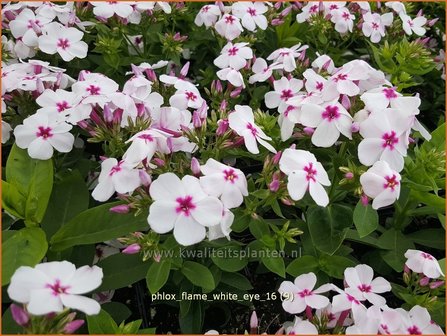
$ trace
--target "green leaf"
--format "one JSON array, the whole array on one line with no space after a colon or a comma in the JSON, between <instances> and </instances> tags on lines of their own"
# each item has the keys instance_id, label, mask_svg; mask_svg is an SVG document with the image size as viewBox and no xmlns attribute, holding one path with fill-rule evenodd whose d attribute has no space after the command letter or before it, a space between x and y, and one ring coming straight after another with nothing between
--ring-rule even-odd
<instances>
[{"instance_id":1,"label":"green leaf","mask_svg":"<svg viewBox=\"0 0 447 336\"><path fill-rule=\"evenodd\" d=\"M206 290L214 290L215 286L214 278L208 268L198 263L191 261L185 261L181 270L181 271L190 282L195 285L203 288Z\"/></svg>"},{"instance_id":2,"label":"green leaf","mask_svg":"<svg viewBox=\"0 0 447 336\"><path fill-rule=\"evenodd\" d=\"M148 270L149 266L149 262L143 262L139 254L132 255L120 254L122 253L112 255L100 261L97 265L103 269L104 277L101 286L95 291L102 291L121 288L132 284L144 278Z\"/></svg>"},{"instance_id":3,"label":"green leaf","mask_svg":"<svg viewBox=\"0 0 447 336\"><path fill-rule=\"evenodd\" d=\"M411 233L405 236L415 243L421 245L442 250L445 249L445 229L439 229L433 228L431 229L427 229L421 230Z\"/></svg>"},{"instance_id":4,"label":"green leaf","mask_svg":"<svg viewBox=\"0 0 447 336\"><path fill-rule=\"evenodd\" d=\"M344 272L347 267L353 267L357 264L350 259L342 256L334 255L322 255L319 261L322 272L323 271L330 276L339 279L344 279Z\"/></svg>"},{"instance_id":5,"label":"green leaf","mask_svg":"<svg viewBox=\"0 0 447 336\"><path fill-rule=\"evenodd\" d=\"M42 220L46 210L51 193L53 184L53 164L52 160L38 160L32 159L28 156L27 151L19 148L14 144L9 155L6 165L6 178L7 182L15 186L20 193L26 198L24 218L26 226L37 226Z\"/></svg>"},{"instance_id":6,"label":"green leaf","mask_svg":"<svg viewBox=\"0 0 447 336\"><path fill-rule=\"evenodd\" d=\"M149 291L153 294L157 293L165 284L168 280L171 266L171 259L165 259L158 262L153 262L149 268L146 277L146 281Z\"/></svg>"},{"instance_id":7,"label":"green leaf","mask_svg":"<svg viewBox=\"0 0 447 336\"><path fill-rule=\"evenodd\" d=\"M34 266L42 260L46 253L48 248L48 245L44 231L39 228L23 228L17 232L2 245L2 286L9 284L11 277L20 266Z\"/></svg>"},{"instance_id":8,"label":"green leaf","mask_svg":"<svg viewBox=\"0 0 447 336\"><path fill-rule=\"evenodd\" d=\"M9 307L4 313L2 317L2 333L3 335L8 334L22 334L23 332L23 327L19 326L14 320L12 316L11 310Z\"/></svg>"},{"instance_id":9,"label":"green leaf","mask_svg":"<svg viewBox=\"0 0 447 336\"><path fill-rule=\"evenodd\" d=\"M356 206L354 210L353 217L353 221L359 234L359 237L362 238L368 235L376 230L378 226L379 222L379 217L377 211L373 209L371 205L364 206L360 200Z\"/></svg>"},{"instance_id":10,"label":"green leaf","mask_svg":"<svg viewBox=\"0 0 447 336\"><path fill-rule=\"evenodd\" d=\"M310 255L306 255L298 258L294 260L287 266L286 271L289 274L295 277L302 274L316 271L319 269L319 265L318 260L316 257Z\"/></svg>"},{"instance_id":11,"label":"green leaf","mask_svg":"<svg viewBox=\"0 0 447 336\"><path fill-rule=\"evenodd\" d=\"M17 218L24 219L25 217L26 198L21 194L16 186L7 182L2 180L2 203L3 209L7 211L10 214Z\"/></svg>"},{"instance_id":12,"label":"green leaf","mask_svg":"<svg viewBox=\"0 0 447 336\"><path fill-rule=\"evenodd\" d=\"M152 328L139 329L138 334L147 335L152 335L156 333L156 327Z\"/></svg>"},{"instance_id":13,"label":"green leaf","mask_svg":"<svg viewBox=\"0 0 447 336\"><path fill-rule=\"evenodd\" d=\"M101 308L107 312L112 317L115 322L120 323L124 321L131 316L132 312L131 311L125 304L118 302L108 302L101 305Z\"/></svg>"},{"instance_id":14,"label":"green leaf","mask_svg":"<svg viewBox=\"0 0 447 336\"><path fill-rule=\"evenodd\" d=\"M249 229L252 234L256 239L260 240L263 236L268 235L270 234L270 230L268 224L261 218L257 218L259 219L254 219L250 222L249 227Z\"/></svg>"},{"instance_id":15,"label":"green leaf","mask_svg":"<svg viewBox=\"0 0 447 336\"><path fill-rule=\"evenodd\" d=\"M41 224L42 229L45 231L48 237L52 237L60 227L64 225L78 214L87 209L89 204L89 192L86 183L77 170L74 170L68 175L54 185L46 213Z\"/></svg>"},{"instance_id":16,"label":"green leaf","mask_svg":"<svg viewBox=\"0 0 447 336\"><path fill-rule=\"evenodd\" d=\"M221 282L228 285L241 290L249 290L253 289L253 287L250 282L246 277L239 273L236 273L222 272L221 278Z\"/></svg>"},{"instance_id":17,"label":"green leaf","mask_svg":"<svg viewBox=\"0 0 447 336\"><path fill-rule=\"evenodd\" d=\"M73 246L91 244L105 241L117 238L125 235L131 232L147 229L148 226L145 213L135 217L133 213L125 214L118 214L110 212L109 209L121 203L119 202L102 205L85 211L76 216L65 225L61 227L51 239L51 249L55 251L63 250Z\"/></svg>"},{"instance_id":18,"label":"green leaf","mask_svg":"<svg viewBox=\"0 0 447 336\"><path fill-rule=\"evenodd\" d=\"M397 272L402 272L406 259L404 256L405 252L409 249L414 249L414 245L413 242L403 235L402 232L391 228L380 236L378 240L378 247L379 247L388 251L381 251L381 256L384 261Z\"/></svg>"},{"instance_id":19,"label":"green leaf","mask_svg":"<svg viewBox=\"0 0 447 336\"><path fill-rule=\"evenodd\" d=\"M329 254L334 254L336 250L340 247L346 235L348 229L351 227L353 214L351 209L349 207L337 204L333 204L326 207L313 206L309 208L307 215L307 220L310 234L315 247L322 252Z\"/></svg>"},{"instance_id":20,"label":"green leaf","mask_svg":"<svg viewBox=\"0 0 447 336\"><path fill-rule=\"evenodd\" d=\"M140 320L137 320L130 322L119 328L119 334L137 334L142 323L142 319L138 319Z\"/></svg>"},{"instance_id":21,"label":"green leaf","mask_svg":"<svg viewBox=\"0 0 447 336\"><path fill-rule=\"evenodd\" d=\"M285 278L285 266L283 258L279 255L275 256L269 255L267 255L261 258L262 262L266 268L284 278Z\"/></svg>"},{"instance_id":22,"label":"green leaf","mask_svg":"<svg viewBox=\"0 0 447 336\"><path fill-rule=\"evenodd\" d=\"M86 315L88 327L89 334L116 334L118 327L116 323L113 319L105 310L101 310L99 314L95 315Z\"/></svg>"},{"instance_id":23,"label":"green leaf","mask_svg":"<svg viewBox=\"0 0 447 336\"><path fill-rule=\"evenodd\" d=\"M189 310L187 316L179 318L180 329L183 334L201 334L202 330L204 318L204 314L202 304L200 301L192 301L191 306Z\"/></svg>"},{"instance_id":24,"label":"green leaf","mask_svg":"<svg viewBox=\"0 0 447 336\"><path fill-rule=\"evenodd\" d=\"M211 258L215 265L216 265L222 270L230 272L234 272L238 271L242 269L246 266L248 262L247 258L241 258L242 254L240 252L242 247L238 246L230 245L231 246L222 247L216 250L212 254Z\"/></svg>"}]
</instances>

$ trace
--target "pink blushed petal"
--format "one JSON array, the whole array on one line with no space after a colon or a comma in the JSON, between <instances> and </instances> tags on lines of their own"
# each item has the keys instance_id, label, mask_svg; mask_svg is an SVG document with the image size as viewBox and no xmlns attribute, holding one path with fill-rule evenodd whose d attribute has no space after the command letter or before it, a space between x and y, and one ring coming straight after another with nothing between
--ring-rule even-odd
<instances>
[{"instance_id":1,"label":"pink blushed petal","mask_svg":"<svg viewBox=\"0 0 447 336\"><path fill-rule=\"evenodd\" d=\"M78 310L83 312L87 315L95 315L99 313L101 309L100 304L96 301L92 299L83 296L62 294L60 298L63 304L67 307Z\"/></svg>"},{"instance_id":2,"label":"pink blushed petal","mask_svg":"<svg viewBox=\"0 0 447 336\"><path fill-rule=\"evenodd\" d=\"M307 305L315 309L320 309L326 307L330 302L328 298L324 296L320 295L311 295L304 298Z\"/></svg>"}]
</instances>

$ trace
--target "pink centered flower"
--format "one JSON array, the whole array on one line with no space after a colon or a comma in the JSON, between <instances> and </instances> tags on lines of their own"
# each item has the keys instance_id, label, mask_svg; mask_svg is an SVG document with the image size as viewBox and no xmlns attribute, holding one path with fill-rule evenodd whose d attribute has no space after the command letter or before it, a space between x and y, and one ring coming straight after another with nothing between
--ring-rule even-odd
<instances>
[{"instance_id":1,"label":"pink centered flower","mask_svg":"<svg viewBox=\"0 0 447 336\"><path fill-rule=\"evenodd\" d=\"M427 277L432 279L436 279L444 275L441 269L438 261L431 255L427 253L422 251L409 249L405 254L405 256L408 260L406 261L405 265L414 272L423 274Z\"/></svg>"},{"instance_id":2,"label":"pink centered flower","mask_svg":"<svg viewBox=\"0 0 447 336\"><path fill-rule=\"evenodd\" d=\"M176 206L176 211L177 213L181 213L186 216L190 216L192 209L193 211L196 207L196 206L193 202L193 196L187 195L189 196L181 197L177 198L176 201L178 204L177 208Z\"/></svg>"}]
</instances>

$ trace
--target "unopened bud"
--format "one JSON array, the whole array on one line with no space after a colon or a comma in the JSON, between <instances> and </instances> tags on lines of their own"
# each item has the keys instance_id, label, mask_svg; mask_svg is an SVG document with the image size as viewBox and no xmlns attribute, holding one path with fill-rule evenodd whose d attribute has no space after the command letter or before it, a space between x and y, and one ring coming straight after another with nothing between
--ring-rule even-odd
<instances>
[{"instance_id":1,"label":"unopened bud","mask_svg":"<svg viewBox=\"0 0 447 336\"><path fill-rule=\"evenodd\" d=\"M351 131L352 133L356 133L359 132L360 127L359 123L355 122L353 122L351 126Z\"/></svg>"},{"instance_id":2,"label":"unopened bud","mask_svg":"<svg viewBox=\"0 0 447 336\"><path fill-rule=\"evenodd\" d=\"M182 68L180 71L181 78L185 78L189 70L190 64L189 60Z\"/></svg>"},{"instance_id":3,"label":"unopened bud","mask_svg":"<svg viewBox=\"0 0 447 336\"><path fill-rule=\"evenodd\" d=\"M281 19L276 19L278 18L274 19L271 22L272 26L278 26L284 24L285 21Z\"/></svg>"},{"instance_id":4,"label":"unopened bud","mask_svg":"<svg viewBox=\"0 0 447 336\"><path fill-rule=\"evenodd\" d=\"M235 89L232 92L231 90L230 97L233 98L237 98L240 94L242 91L242 87L242 86Z\"/></svg>"},{"instance_id":5,"label":"unopened bud","mask_svg":"<svg viewBox=\"0 0 447 336\"><path fill-rule=\"evenodd\" d=\"M348 180L352 180L354 178L354 174L352 172L348 172L343 176Z\"/></svg>"},{"instance_id":6,"label":"unopened bud","mask_svg":"<svg viewBox=\"0 0 447 336\"><path fill-rule=\"evenodd\" d=\"M272 160L272 164L276 165L278 164L280 159L281 159L282 153L282 151L278 151L273 157Z\"/></svg>"},{"instance_id":7,"label":"unopened bud","mask_svg":"<svg viewBox=\"0 0 447 336\"><path fill-rule=\"evenodd\" d=\"M257 330L259 322L258 319L256 312L257 311L253 311L250 318L250 333L253 334L257 334Z\"/></svg>"},{"instance_id":8,"label":"unopened bud","mask_svg":"<svg viewBox=\"0 0 447 336\"><path fill-rule=\"evenodd\" d=\"M195 176L199 176L201 174L200 165L199 161L194 157L191 160L191 170Z\"/></svg>"},{"instance_id":9,"label":"unopened bud","mask_svg":"<svg viewBox=\"0 0 447 336\"><path fill-rule=\"evenodd\" d=\"M311 136L315 131L315 129L310 127L305 127L303 130L306 135Z\"/></svg>"},{"instance_id":10,"label":"unopened bud","mask_svg":"<svg viewBox=\"0 0 447 336\"><path fill-rule=\"evenodd\" d=\"M269 184L269 190L273 192L277 192L279 188L280 182L279 184L279 180L275 179Z\"/></svg>"},{"instance_id":11,"label":"unopened bud","mask_svg":"<svg viewBox=\"0 0 447 336\"><path fill-rule=\"evenodd\" d=\"M440 18L434 18L436 19L432 19L427 22L427 25L430 27L434 26L439 19Z\"/></svg>"},{"instance_id":12,"label":"unopened bud","mask_svg":"<svg viewBox=\"0 0 447 336\"><path fill-rule=\"evenodd\" d=\"M223 135L228 129L229 128L229 124L228 120L224 119L222 119L217 122L217 126L218 125L216 132L216 135L219 136Z\"/></svg>"},{"instance_id":13,"label":"unopened bud","mask_svg":"<svg viewBox=\"0 0 447 336\"><path fill-rule=\"evenodd\" d=\"M141 246L139 244L135 243L128 246L123 250L122 251L123 254L130 254L128 255L139 253L141 249Z\"/></svg>"},{"instance_id":14,"label":"unopened bud","mask_svg":"<svg viewBox=\"0 0 447 336\"><path fill-rule=\"evenodd\" d=\"M14 320L17 324L21 326L25 326L28 324L29 320L29 316L27 312L21 307L15 304L11 304L10 309L11 307L11 313Z\"/></svg>"},{"instance_id":15,"label":"unopened bud","mask_svg":"<svg viewBox=\"0 0 447 336\"><path fill-rule=\"evenodd\" d=\"M349 97L346 95L342 95L342 100L341 102L343 107L347 110L349 110L351 107L351 103Z\"/></svg>"},{"instance_id":16,"label":"unopened bud","mask_svg":"<svg viewBox=\"0 0 447 336\"><path fill-rule=\"evenodd\" d=\"M429 284L430 289L435 289L443 285L444 285L444 281L440 280L438 281L437 281L430 283L430 286Z\"/></svg>"},{"instance_id":17,"label":"unopened bud","mask_svg":"<svg viewBox=\"0 0 447 336\"><path fill-rule=\"evenodd\" d=\"M115 213L124 214L129 213L130 209L129 205L125 204L121 204L123 205L118 205L113 207L109 209L109 211Z\"/></svg>"},{"instance_id":18,"label":"unopened bud","mask_svg":"<svg viewBox=\"0 0 447 336\"><path fill-rule=\"evenodd\" d=\"M64 330L64 332L68 334L72 334L78 330L78 329L84 325L85 321L83 320L73 320L65 325Z\"/></svg>"},{"instance_id":19,"label":"unopened bud","mask_svg":"<svg viewBox=\"0 0 447 336\"><path fill-rule=\"evenodd\" d=\"M429 283L430 279L428 277L425 277L421 278L419 282L420 286L427 286Z\"/></svg>"},{"instance_id":20,"label":"unopened bud","mask_svg":"<svg viewBox=\"0 0 447 336\"><path fill-rule=\"evenodd\" d=\"M361 202L363 206L367 206L369 203L368 195L367 197L364 193L361 197Z\"/></svg>"}]
</instances>

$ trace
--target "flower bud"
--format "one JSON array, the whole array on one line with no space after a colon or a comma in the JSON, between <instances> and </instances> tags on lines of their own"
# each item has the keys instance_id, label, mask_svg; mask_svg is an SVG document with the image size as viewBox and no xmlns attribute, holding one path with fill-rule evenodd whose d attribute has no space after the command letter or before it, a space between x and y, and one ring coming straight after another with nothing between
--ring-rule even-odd
<instances>
[{"instance_id":1,"label":"flower bud","mask_svg":"<svg viewBox=\"0 0 447 336\"><path fill-rule=\"evenodd\" d=\"M428 277L425 277L421 278L419 282L420 286L427 286L429 283L430 279Z\"/></svg>"},{"instance_id":2,"label":"flower bud","mask_svg":"<svg viewBox=\"0 0 447 336\"><path fill-rule=\"evenodd\" d=\"M144 170L139 170L139 174L140 180L142 184L142 185L146 187L150 185L152 181L151 176Z\"/></svg>"},{"instance_id":3,"label":"flower bud","mask_svg":"<svg viewBox=\"0 0 447 336\"><path fill-rule=\"evenodd\" d=\"M230 97L233 98L237 98L240 94L242 91L242 86L237 88L235 88L232 92L231 90Z\"/></svg>"},{"instance_id":4,"label":"flower bud","mask_svg":"<svg viewBox=\"0 0 447 336\"><path fill-rule=\"evenodd\" d=\"M223 135L228 129L229 127L229 123L227 119L222 119L217 122L218 127L216 131L216 135L219 136Z\"/></svg>"},{"instance_id":5,"label":"flower bud","mask_svg":"<svg viewBox=\"0 0 447 336\"><path fill-rule=\"evenodd\" d=\"M129 205L125 204L121 204L123 205L118 205L113 207L109 209L109 211L115 213L124 214L129 213L130 209Z\"/></svg>"},{"instance_id":6,"label":"flower bud","mask_svg":"<svg viewBox=\"0 0 447 336\"><path fill-rule=\"evenodd\" d=\"M272 26L278 26L284 24L284 20L280 19L273 19L271 22Z\"/></svg>"},{"instance_id":7,"label":"flower bud","mask_svg":"<svg viewBox=\"0 0 447 336\"><path fill-rule=\"evenodd\" d=\"M437 281L430 283L430 286L429 284L430 289L435 289L443 285L444 285L444 281L440 280L438 281Z\"/></svg>"},{"instance_id":8,"label":"flower bud","mask_svg":"<svg viewBox=\"0 0 447 336\"><path fill-rule=\"evenodd\" d=\"M349 110L351 107L351 103L349 97L346 95L342 95L342 100L341 102L343 107L347 110Z\"/></svg>"},{"instance_id":9,"label":"flower bud","mask_svg":"<svg viewBox=\"0 0 447 336\"><path fill-rule=\"evenodd\" d=\"M182 68L180 71L180 74L181 78L185 78L189 70L190 62L188 61Z\"/></svg>"},{"instance_id":10,"label":"flower bud","mask_svg":"<svg viewBox=\"0 0 447 336\"><path fill-rule=\"evenodd\" d=\"M64 332L68 334L72 334L78 330L78 329L84 325L85 321L83 320L73 320L65 325L64 330Z\"/></svg>"},{"instance_id":11,"label":"flower bud","mask_svg":"<svg viewBox=\"0 0 447 336\"><path fill-rule=\"evenodd\" d=\"M368 195L367 197L364 193L361 197L361 202L363 206L367 206L369 203Z\"/></svg>"},{"instance_id":12,"label":"flower bud","mask_svg":"<svg viewBox=\"0 0 447 336\"><path fill-rule=\"evenodd\" d=\"M128 255L139 253L141 249L141 246L139 244L135 243L128 246L123 250L122 251L123 254L130 254Z\"/></svg>"},{"instance_id":13,"label":"flower bud","mask_svg":"<svg viewBox=\"0 0 447 336\"><path fill-rule=\"evenodd\" d=\"M280 159L281 159L282 153L282 151L277 152L273 157L272 160L272 164L276 165L278 164Z\"/></svg>"},{"instance_id":14,"label":"flower bud","mask_svg":"<svg viewBox=\"0 0 447 336\"><path fill-rule=\"evenodd\" d=\"M345 178L348 180L352 180L354 178L354 174L352 172L348 172L344 175L344 179Z\"/></svg>"},{"instance_id":15,"label":"flower bud","mask_svg":"<svg viewBox=\"0 0 447 336\"><path fill-rule=\"evenodd\" d=\"M158 158L154 158L153 160L155 164L159 167L163 167L165 165L165 161L162 159ZM168 139L170 139L169 137Z\"/></svg>"},{"instance_id":16,"label":"flower bud","mask_svg":"<svg viewBox=\"0 0 447 336\"><path fill-rule=\"evenodd\" d=\"M436 19L429 20L427 23L428 26L430 27L434 26L439 19L440 18L434 18Z\"/></svg>"},{"instance_id":17,"label":"flower bud","mask_svg":"<svg viewBox=\"0 0 447 336\"><path fill-rule=\"evenodd\" d=\"M353 122L353 124L351 126L351 132L356 133L359 131L360 127L359 123L355 122Z\"/></svg>"},{"instance_id":18,"label":"flower bud","mask_svg":"<svg viewBox=\"0 0 447 336\"><path fill-rule=\"evenodd\" d=\"M258 322L259 324L258 318L256 312L257 311L253 311L250 318L250 333L255 334L257 334Z\"/></svg>"},{"instance_id":19,"label":"flower bud","mask_svg":"<svg viewBox=\"0 0 447 336\"><path fill-rule=\"evenodd\" d=\"M27 312L21 307L15 304L11 304L10 309L11 307L11 313L14 320L17 324L21 326L25 326L28 324L29 320L29 316Z\"/></svg>"},{"instance_id":20,"label":"flower bud","mask_svg":"<svg viewBox=\"0 0 447 336\"><path fill-rule=\"evenodd\" d=\"M220 105L220 109L221 111L225 111L227 108L228 104L226 100L225 99L223 100L222 101Z\"/></svg>"},{"instance_id":21,"label":"flower bud","mask_svg":"<svg viewBox=\"0 0 447 336\"><path fill-rule=\"evenodd\" d=\"M314 133L315 129L310 127L305 127L303 130L306 135L310 136Z\"/></svg>"},{"instance_id":22,"label":"flower bud","mask_svg":"<svg viewBox=\"0 0 447 336\"><path fill-rule=\"evenodd\" d=\"M201 174L200 165L199 161L194 157L191 160L191 170L195 176L199 176Z\"/></svg>"},{"instance_id":23,"label":"flower bud","mask_svg":"<svg viewBox=\"0 0 447 336\"><path fill-rule=\"evenodd\" d=\"M273 192L277 192L279 188L279 186L280 184L278 179L274 179L269 185L269 190Z\"/></svg>"},{"instance_id":24,"label":"flower bud","mask_svg":"<svg viewBox=\"0 0 447 336\"><path fill-rule=\"evenodd\" d=\"M292 10L292 6L289 6L285 8L280 14L281 17L284 17L288 15Z\"/></svg>"}]
</instances>

